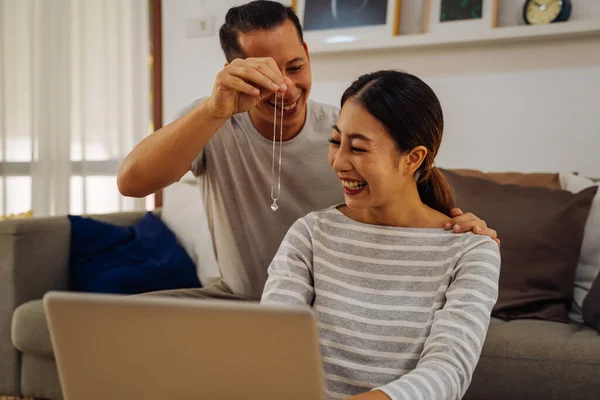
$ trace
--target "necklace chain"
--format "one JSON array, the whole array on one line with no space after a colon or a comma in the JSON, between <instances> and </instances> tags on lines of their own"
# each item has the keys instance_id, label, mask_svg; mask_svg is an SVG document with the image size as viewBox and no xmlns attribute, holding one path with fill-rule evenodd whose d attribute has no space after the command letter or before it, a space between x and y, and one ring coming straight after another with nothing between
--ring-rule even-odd
<instances>
[{"instance_id":1,"label":"necklace chain","mask_svg":"<svg viewBox=\"0 0 600 400\"><path fill-rule=\"evenodd\" d=\"M283 121L284 105L284 97L282 93L281 100L281 117L280 126L279 149L278 171L277 186L277 196L275 196L275 157L276 151L275 151L277 139L276 140L277 128L277 92L275 92L274 111L274 119L273 123L274 127L273 139L272 158L271 190L271 198L273 201L271 208L273 211L277 211L278 207L277 201L279 200L281 188L281 178L282 156Z\"/></svg>"}]
</instances>

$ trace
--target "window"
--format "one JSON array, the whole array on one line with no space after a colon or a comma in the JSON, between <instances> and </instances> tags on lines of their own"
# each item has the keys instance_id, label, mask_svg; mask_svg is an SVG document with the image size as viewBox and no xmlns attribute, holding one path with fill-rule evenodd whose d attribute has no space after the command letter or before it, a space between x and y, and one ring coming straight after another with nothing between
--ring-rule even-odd
<instances>
[{"instance_id":1,"label":"window","mask_svg":"<svg viewBox=\"0 0 600 400\"><path fill-rule=\"evenodd\" d=\"M144 200L125 198L118 192L116 180L117 169L124 156L143 136L152 131L150 85L151 78L150 31L148 3L137 0L121 0L114 2L91 0L68 0L57 2L41 2L33 0L0 0L0 215L23 213L33 209L35 215L102 213L154 208L153 196Z\"/></svg>"}]
</instances>

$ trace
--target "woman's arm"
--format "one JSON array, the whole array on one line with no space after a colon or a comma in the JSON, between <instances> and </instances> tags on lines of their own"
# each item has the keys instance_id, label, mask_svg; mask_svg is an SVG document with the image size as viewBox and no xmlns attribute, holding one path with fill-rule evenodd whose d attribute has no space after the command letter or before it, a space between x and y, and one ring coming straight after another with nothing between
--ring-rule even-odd
<instances>
[{"instance_id":1,"label":"woman's arm","mask_svg":"<svg viewBox=\"0 0 600 400\"><path fill-rule=\"evenodd\" d=\"M268 272L269 276L264 288L261 303L271 303L312 306L314 295L312 255L312 244L309 225L307 221L310 217L305 217L295 222L286 235L277 253L269 267Z\"/></svg>"},{"instance_id":2,"label":"woman's arm","mask_svg":"<svg viewBox=\"0 0 600 400\"><path fill-rule=\"evenodd\" d=\"M376 389L383 392L392 399L434 399L445 400L462 398L470 384L473 372L478 362L488 329L492 309L497 300L500 265L500 254L497 244L490 239L477 236L473 247L462 256L454 271L452 279L446 293L446 301L443 308L435 312L431 330L416 368L399 379Z\"/></svg>"}]
</instances>

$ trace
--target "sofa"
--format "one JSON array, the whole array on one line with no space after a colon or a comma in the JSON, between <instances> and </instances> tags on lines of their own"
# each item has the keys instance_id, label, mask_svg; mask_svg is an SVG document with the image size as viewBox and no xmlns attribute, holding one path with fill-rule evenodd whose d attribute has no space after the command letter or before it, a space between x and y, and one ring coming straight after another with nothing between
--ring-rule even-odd
<instances>
[{"instance_id":1,"label":"sofa","mask_svg":"<svg viewBox=\"0 0 600 400\"><path fill-rule=\"evenodd\" d=\"M70 273L69 268L69 251L71 227L69 219L65 216L60 217L17 219L0 222L0 396L19 396L53 400L62 398L61 390L48 329L43 310L41 300L45 293L52 290L69 290ZM124 226L132 224L143 217L144 213L130 212L94 216L95 219Z\"/></svg>"},{"instance_id":2,"label":"sofa","mask_svg":"<svg viewBox=\"0 0 600 400\"><path fill-rule=\"evenodd\" d=\"M56 400L62 398L58 375L41 299L49 290L69 290L69 263L70 225L68 217L52 217L8 220L0 223L0 396L20 396ZM567 323L533 318L503 319L493 318L473 380L464 398L468 400L485 399L537 400L600 399L600 333L588 326L572 321ZM96 219L119 225L131 225L145 214L132 212L92 216Z\"/></svg>"}]
</instances>

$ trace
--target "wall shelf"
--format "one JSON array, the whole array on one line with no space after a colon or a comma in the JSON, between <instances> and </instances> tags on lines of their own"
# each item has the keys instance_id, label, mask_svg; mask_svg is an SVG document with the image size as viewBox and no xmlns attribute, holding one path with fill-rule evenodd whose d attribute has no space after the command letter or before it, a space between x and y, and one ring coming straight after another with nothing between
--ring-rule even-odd
<instances>
[{"instance_id":1,"label":"wall shelf","mask_svg":"<svg viewBox=\"0 0 600 400\"><path fill-rule=\"evenodd\" d=\"M372 38L358 39L352 42L340 43L326 43L322 38L318 40L306 35L306 39L311 55L332 55L344 53L389 50L403 50L460 46L523 42L546 39L555 39L559 40L567 38L571 39L596 36L600 37L600 19L589 19L591 20L572 21L547 25L541 25L533 26L525 25L495 28L476 34L471 33L442 35L438 34L418 34L404 35L375 40Z\"/></svg>"}]
</instances>

